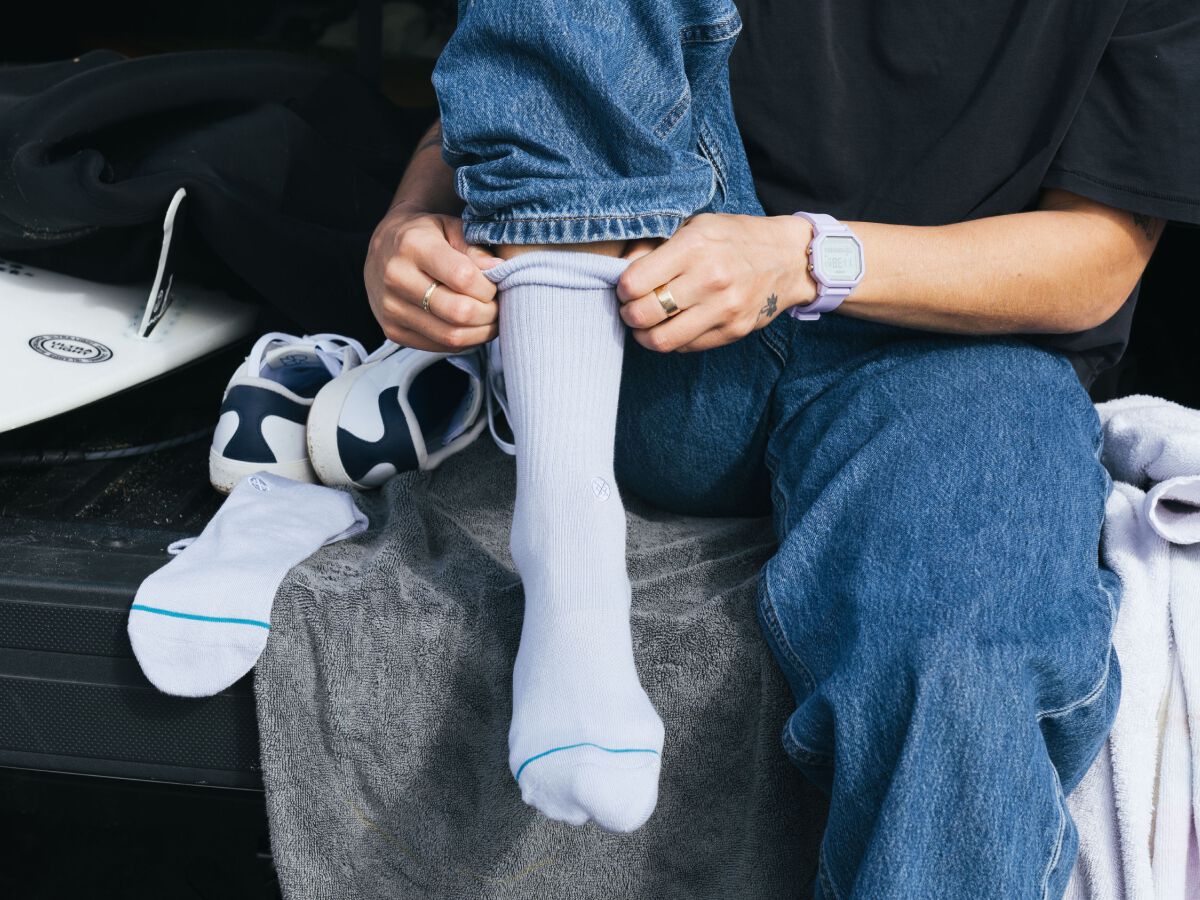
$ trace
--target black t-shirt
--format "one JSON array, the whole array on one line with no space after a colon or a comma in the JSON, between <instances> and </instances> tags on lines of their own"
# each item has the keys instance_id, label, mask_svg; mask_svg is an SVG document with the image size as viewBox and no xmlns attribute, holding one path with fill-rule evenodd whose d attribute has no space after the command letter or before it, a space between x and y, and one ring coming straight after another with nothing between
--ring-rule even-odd
<instances>
[{"instance_id":1,"label":"black t-shirt","mask_svg":"<svg viewBox=\"0 0 1200 900\"><path fill-rule=\"evenodd\" d=\"M768 214L784 214L800 209L827 212L843 219L917 225L943 224L1033 209L1043 188L1061 188L1135 214L1200 224L1200 1L1192 0L929 0L918 3L888 3L875 0L737 0L745 26L731 58L732 97L759 195ZM1029 336L1070 355L1085 386L1119 359L1128 341L1136 291L1110 320L1083 333Z\"/></svg>"}]
</instances>

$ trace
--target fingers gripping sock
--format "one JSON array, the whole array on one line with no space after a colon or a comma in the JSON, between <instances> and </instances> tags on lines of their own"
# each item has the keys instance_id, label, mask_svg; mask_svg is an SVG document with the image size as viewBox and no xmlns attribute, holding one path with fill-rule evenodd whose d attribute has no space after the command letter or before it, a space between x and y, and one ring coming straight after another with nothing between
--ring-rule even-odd
<instances>
[{"instance_id":1,"label":"fingers gripping sock","mask_svg":"<svg viewBox=\"0 0 1200 900\"><path fill-rule=\"evenodd\" d=\"M287 571L323 546L360 533L368 524L348 493L260 472L241 481L195 541L165 566L147 577L138 589L128 622L128 633L136 657L146 677L164 693L191 697L210 696L230 686L253 667L267 642L271 609L277 589Z\"/></svg>"},{"instance_id":2,"label":"fingers gripping sock","mask_svg":"<svg viewBox=\"0 0 1200 900\"><path fill-rule=\"evenodd\" d=\"M500 338L516 448L517 490L511 537L511 550L525 588L525 615L513 679L513 715L509 737L509 763L524 800L550 818L576 825L592 820L608 831L629 832L646 822L656 805L664 728L640 683L633 659L630 626L630 587L625 560L625 513L615 486L613 456L624 337L614 286L626 262L588 253L547 251L520 255L486 273L499 285Z\"/></svg>"}]
</instances>

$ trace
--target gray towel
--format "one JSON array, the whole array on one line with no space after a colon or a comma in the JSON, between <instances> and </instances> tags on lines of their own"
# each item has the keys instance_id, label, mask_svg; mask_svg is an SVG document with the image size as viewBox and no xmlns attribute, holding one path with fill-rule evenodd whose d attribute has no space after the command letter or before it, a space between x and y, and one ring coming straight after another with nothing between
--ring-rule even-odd
<instances>
[{"instance_id":1,"label":"gray towel","mask_svg":"<svg viewBox=\"0 0 1200 900\"><path fill-rule=\"evenodd\" d=\"M758 630L754 609L757 572L775 546L767 519L695 519L667 514L626 497L635 653L643 684L667 726L659 804L646 827L623 837L549 821L524 804L506 764L512 669L522 616L522 588L507 548L515 481L513 463L488 442L480 441L432 473L399 475L377 493L356 496L372 527L356 539L325 548L290 573L276 596L269 642L255 672L262 762L274 855L286 898L354 898L573 898L808 898L826 809L825 800L784 757L779 732L793 705L784 680Z\"/></svg>"}]
</instances>

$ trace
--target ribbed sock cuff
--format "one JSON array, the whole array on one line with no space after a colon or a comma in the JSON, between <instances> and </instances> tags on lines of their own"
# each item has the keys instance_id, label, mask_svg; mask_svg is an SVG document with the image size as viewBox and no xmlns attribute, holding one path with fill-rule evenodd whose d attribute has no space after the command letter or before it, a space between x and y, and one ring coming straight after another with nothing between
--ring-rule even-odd
<instances>
[{"instance_id":1,"label":"ribbed sock cuff","mask_svg":"<svg viewBox=\"0 0 1200 900\"><path fill-rule=\"evenodd\" d=\"M587 252L547 250L520 254L483 273L503 291L531 285L568 289L601 289L614 287L631 261Z\"/></svg>"}]
</instances>

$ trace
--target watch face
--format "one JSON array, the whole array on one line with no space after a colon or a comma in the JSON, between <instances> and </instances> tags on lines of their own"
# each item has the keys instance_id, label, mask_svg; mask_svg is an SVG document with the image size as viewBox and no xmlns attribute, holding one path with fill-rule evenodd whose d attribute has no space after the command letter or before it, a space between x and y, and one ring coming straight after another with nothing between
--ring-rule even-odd
<instances>
[{"instance_id":1,"label":"watch face","mask_svg":"<svg viewBox=\"0 0 1200 900\"><path fill-rule=\"evenodd\" d=\"M851 283L858 279L862 271L862 253L857 243L853 238L841 236L829 236L822 241L820 250L822 275L829 281Z\"/></svg>"}]
</instances>

